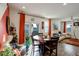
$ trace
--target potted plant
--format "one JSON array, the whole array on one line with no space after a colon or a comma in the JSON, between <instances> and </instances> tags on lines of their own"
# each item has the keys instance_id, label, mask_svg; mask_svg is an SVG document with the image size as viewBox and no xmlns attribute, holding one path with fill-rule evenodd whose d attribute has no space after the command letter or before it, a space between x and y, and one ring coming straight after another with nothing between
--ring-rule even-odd
<instances>
[{"instance_id":1,"label":"potted plant","mask_svg":"<svg viewBox=\"0 0 79 59\"><path fill-rule=\"evenodd\" d=\"M7 47L4 49L5 50L0 52L0 56L14 56L15 54L10 47Z\"/></svg>"}]
</instances>

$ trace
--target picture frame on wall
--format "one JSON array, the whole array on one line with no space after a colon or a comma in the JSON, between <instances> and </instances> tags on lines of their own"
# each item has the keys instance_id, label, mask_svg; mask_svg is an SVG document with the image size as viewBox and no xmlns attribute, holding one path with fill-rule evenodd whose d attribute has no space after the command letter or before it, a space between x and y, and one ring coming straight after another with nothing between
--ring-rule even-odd
<instances>
[{"instance_id":1,"label":"picture frame on wall","mask_svg":"<svg viewBox=\"0 0 79 59\"><path fill-rule=\"evenodd\" d=\"M44 29L44 22L42 20L42 29Z\"/></svg>"},{"instance_id":2,"label":"picture frame on wall","mask_svg":"<svg viewBox=\"0 0 79 59\"><path fill-rule=\"evenodd\" d=\"M57 24L54 23L53 26L54 30L58 30L58 28Z\"/></svg>"}]
</instances>

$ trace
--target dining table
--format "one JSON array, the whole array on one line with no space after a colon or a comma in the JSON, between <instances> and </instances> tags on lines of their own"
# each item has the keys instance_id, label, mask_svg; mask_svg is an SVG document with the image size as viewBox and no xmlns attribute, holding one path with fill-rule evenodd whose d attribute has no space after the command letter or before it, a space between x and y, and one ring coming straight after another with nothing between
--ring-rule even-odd
<instances>
[{"instance_id":1,"label":"dining table","mask_svg":"<svg viewBox=\"0 0 79 59\"><path fill-rule=\"evenodd\" d=\"M47 51L46 48L48 48L50 50L50 48L55 47L52 44L55 42L56 43L58 44L59 37L51 37L51 38L46 38L44 39L44 42L42 46L43 46L43 56L45 53ZM51 47L50 47L51 46Z\"/></svg>"}]
</instances>

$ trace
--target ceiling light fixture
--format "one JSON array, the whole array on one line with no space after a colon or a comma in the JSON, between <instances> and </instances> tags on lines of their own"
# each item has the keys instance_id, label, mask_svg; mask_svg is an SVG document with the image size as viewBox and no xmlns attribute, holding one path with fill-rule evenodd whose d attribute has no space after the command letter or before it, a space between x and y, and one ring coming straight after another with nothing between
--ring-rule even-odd
<instances>
[{"instance_id":1,"label":"ceiling light fixture","mask_svg":"<svg viewBox=\"0 0 79 59\"><path fill-rule=\"evenodd\" d=\"M67 5L67 3L62 4L65 5Z\"/></svg>"},{"instance_id":2,"label":"ceiling light fixture","mask_svg":"<svg viewBox=\"0 0 79 59\"><path fill-rule=\"evenodd\" d=\"M27 7L23 6L22 9L25 9Z\"/></svg>"}]
</instances>

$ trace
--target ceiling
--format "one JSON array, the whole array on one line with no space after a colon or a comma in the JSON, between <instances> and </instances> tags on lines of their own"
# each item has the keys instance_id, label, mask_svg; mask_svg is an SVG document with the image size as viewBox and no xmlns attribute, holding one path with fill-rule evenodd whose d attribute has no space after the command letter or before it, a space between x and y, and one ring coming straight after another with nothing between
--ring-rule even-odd
<instances>
[{"instance_id":1,"label":"ceiling","mask_svg":"<svg viewBox=\"0 0 79 59\"><path fill-rule=\"evenodd\" d=\"M79 4L77 3L68 3L67 5L63 5L63 3L15 3L11 4L10 2L9 6L10 4L10 7L14 8L14 7L19 10L23 11L28 14L33 15L40 16L48 18L63 18L73 16L79 16Z\"/></svg>"}]
</instances>

